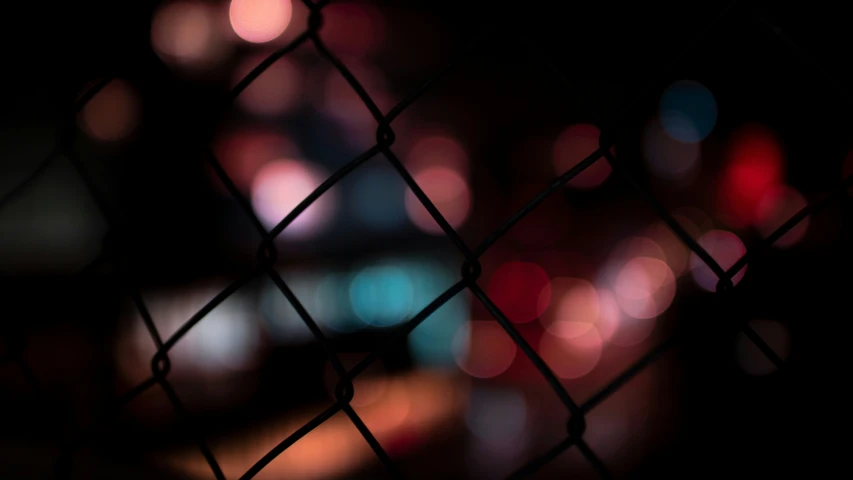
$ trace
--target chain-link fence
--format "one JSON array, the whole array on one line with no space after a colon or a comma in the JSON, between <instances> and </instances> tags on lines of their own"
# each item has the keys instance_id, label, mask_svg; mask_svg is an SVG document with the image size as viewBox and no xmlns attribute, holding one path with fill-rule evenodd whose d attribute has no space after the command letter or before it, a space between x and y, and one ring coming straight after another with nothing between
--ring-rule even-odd
<instances>
[{"instance_id":1,"label":"chain-link fence","mask_svg":"<svg viewBox=\"0 0 853 480\"><path fill-rule=\"evenodd\" d=\"M304 0L310 12L305 30L287 45L274 52L243 78L218 105L218 115L270 66L297 49L312 48L348 82L378 124L374 145L333 173L272 229L266 229L245 197L207 145L206 131L196 139L204 156L258 233L257 266L229 285L165 339L157 329L134 278L123 261L123 218L116 214L70 146L76 132L74 118L111 80L102 80L81 96L67 113L66 125L52 153L22 182L0 200L0 209L22 194L57 158L68 157L111 228L101 253L94 262L78 274L83 278L104 263L112 264L133 301L158 351L151 360L151 377L122 395L98 422L74 441L66 443L55 471L60 477L72 474L72 455L98 428L114 420L121 408L151 388L160 387L189 431L198 432L189 413L170 383L170 351L212 310L255 278L268 277L292 306L321 345L340 380L335 389L335 403L287 437L254 464L240 478L251 479L288 448L338 412L343 412L364 438L384 466L395 478L401 475L392 460L350 404L355 392L352 381L396 344L400 342L446 302L467 290L483 305L543 377L566 409L566 438L513 473L511 478L523 478L533 473L570 448L576 448L602 478L610 478L608 467L585 441L586 415L674 346L687 340L680 332L657 345L596 393L582 403L570 392L478 283L481 273L480 258L511 229L552 194L597 162L606 162L628 182L683 243L717 275L717 297L722 317L738 308L742 295L731 280L749 263L765 254L771 245L804 220L838 199L853 182L853 176L845 179L830 195L805 207L725 270L654 196L634 178L622 159L611 151L633 109L644 100L643 95L625 107L622 115L598 120L602 132L598 148L577 165L560 175L477 245L469 246L445 219L395 153L394 121L448 72L465 62L480 43L496 32L488 29L476 36L470 45L460 48L450 62L388 111L382 112L354 74L323 42L323 9L329 2ZM463 256L458 281L417 314L396 327L384 347L375 350L348 371L318 325L275 268L278 255L275 240L301 214L343 178L377 156L389 162ZM738 326L777 368L783 368L782 360L745 321ZM214 454L199 433L194 439L216 478L225 478ZM21 356L13 351L5 361L16 362L34 385L38 384ZM523 41L525 47L548 68L553 67L534 41ZM682 56L688 54L717 24L713 22L684 49ZM645 95L658 86L672 80L670 71L662 69ZM767 35L782 35L760 15L755 21L767 27ZM783 37L793 56L802 54L798 47ZM749 7L738 11L736 15L756 15ZM732 13L732 4L719 14L720 19ZM574 88L566 80L566 88Z\"/></svg>"}]
</instances>

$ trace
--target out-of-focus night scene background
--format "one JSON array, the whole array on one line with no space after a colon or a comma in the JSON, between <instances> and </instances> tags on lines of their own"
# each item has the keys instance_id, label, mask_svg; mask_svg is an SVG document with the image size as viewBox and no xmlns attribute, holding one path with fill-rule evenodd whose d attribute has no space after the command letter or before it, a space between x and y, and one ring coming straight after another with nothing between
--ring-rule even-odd
<instances>
[{"instance_id":1,"label":"out-of-focus night scene background","mask_svg":"<svg viewBox=\"0 0 853 480\"><path fill-rule=\"evenodd\" d=\"M837 5L742 2L679 3L222 0L12 2L4 6L0 205L0 479L138 479L623 478L790 475L823 478L835 470L843 455L849 339L851 250L853 149L849 19Z\"/></svg>"}]
</instances>

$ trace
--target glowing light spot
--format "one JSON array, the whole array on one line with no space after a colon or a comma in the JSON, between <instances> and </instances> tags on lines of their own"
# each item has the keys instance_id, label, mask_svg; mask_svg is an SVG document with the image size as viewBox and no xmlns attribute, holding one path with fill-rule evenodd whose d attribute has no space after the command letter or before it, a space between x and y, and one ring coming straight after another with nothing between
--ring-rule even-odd
<instances>
[{"instance_id":1,"label":"glowing light spot","mask_svg":"<svg viewBox=\"0 0 853 480\"><path fill-rule=\"evenodd\" d=\"M382 42L384 35L384 23L380 12L372 5L360 3L333 3L323 9L324 24L322 31L324 41L330 49L336 53L362 58L374 52Z\"/></svg>"},{"instance_id":2,"label":"glowing light spot","mask_svg":"<svg viewBox=\"0 0 853 480\"><path fill-rule=\"evenodd\" d=\"M505 263L498 268L490 278L488 286L488 294L498 308L506 315L508 319L516 323L524 323L532 321L541 316L548 307L551 300L551 289L550 280L546 272L538 265L533 263L513 261Z\"/></svg>"},{"instance_id":3,"label":"glowing light spot","mask_svg":"<svg viewBox=\"0 0 853 480\"><path fill-rule=\"evenodd\" d=\"M556 140L553 151L553 162L557 173L561 175L582 161L599 148L600 130L593 125L585 124L575 124L565 129ZM571 180L567 185L574 188L583 189L589 189L597 187L605 181L611 173L612 169L607 161L601 158Z\"/></svg>"},{"instance_id":4,"label":"glowing light spot","mask_svg":"<svg viewBox=\"0 0 853 480\"><path fill-rule=\"evenodd\" d=\"M746 248L740 239L733 233L721 230L712 230L701 236L698 242L725 271L735 264L746 252ZM690 265L693 278L697 285L708 291L715 292L718 279L710 267L695 254L691 252ZM732 279L732 284L737 285L745 274L747 268L745 265Z\"/></svg>"},{"instance_id":5,"label":"glowing light spot","mask_svg":"<svg viewBox=\"0 0 853 480\"><path fill-rule=\"evenodd\" d=\"M754 224L758 205L764 195L782 182L783 164L782 150L775 136L766 128L755 125L747 125L734 135L730 145L719 194L720 206L730 224L737 227L743 227Z\"/></svg>"},{"instance_id":6,"label":"glowing light spot","mask_svg":"<svg viewBox=\"0 0 853 480\"><path fill-rule=\"evenodd\" d=\"M292 5L290 0L232 0L229 11L231 25L235 33L244 40L253 43L265 43L273 40L283 33L291 20L292 12Z\"/></svg>"},{"instance_id":7,"label":"glowing light spot","mask_svg":"<svg viewBox=\"0 0 853 480\"><path fill-rule=\"evenodd\" d=\"M741 332L738 337L736 345L736 358L741 368L748 374L757 376L770 374L776 371L776 367L746 335ZM763 319L749 321L750 326L781 359L786 359L789 354L791 342L790 334L785 325L775 321Z\"/></svg>"},{"instance_id":8,"label":"glowing light spot","mask_svg":"<svg viewBox=\"0 0 853 480\"><path fill-rule=\"evenodd\" d=\"M209 5L199 2L179 1L165 4L156 11L152 20L151 39L153 49L165 62L188 67L199 67L208 66L222 59L225 46L223 39L216 34L216 14Z\"/></svg>"},{"instance_id":9,"label":"glowing light spot","mask_svg":"<svg viewBox=\"0 0 853 480\"><path fill-rule=\"evenodd\" d=\"M713 94L704 86L698 82L685 80L673 83L666 89L661 98L659 112L660 121L666 133L674 139L684 143L696 143L705 139L711 132L716 124L717 116L717 105Z\"/></svg>"},{"instance_id":10,"label":"glowing light spot","mask_svg":"<svg viewBox=\"0 0 853 480\"><path fill-rule=\"evenodd\" d=\"M757 213L757 226L763 237L767 237L780 227L807 205L805 198L796 190L787 186L782 185L767 191L758 204ZM775 242L774 247L787 248L797 243L805 236L809 222L808 216Z\"/></svg>"},{"instance_id":11,"label":"glowing light spot","mask_svg":"<svg viewBox=\"0 0 853 480\"><path fill-rule=\"evenodd\" d=\"M453 344L454 355L460 368L469 375L479 378L491 378L499 375L507 370L514 360L517 348L515 344L498 323L491 321L471 321L461 326L454 337Z\"/></svg>"},{"instance_id":12,"label":"glowing light spot","mask_svg":"<svg viewBox=\"0 0 853 480\"><path fill-rule=\"evenodd\" d=\"M634 318L646 319L655 317L661 314L669 308L675 296L675 277L667 264L659 259L646 257L636 257L628 262L621 270L615 282L614 289L618 303L623 312Z\"/></svg>"},{"instance_id":13,"label":"glowing light spot","mask_svg":"<svg viewBox=\"0 0 853 480\"><path fill-rule=\"evenodd\" d=\"M357 169L352 175L356 180L353 196L353 205L356 217L365 225L378 230L391 230L401 226L406 222L407 214L404 204L398 200L404 197L407 188L404 182L397 172L389 166L370 164Z\"/></svg>"},{"instance_id":14,"label":"glowing light spot","mask_svg":"<svg viewBox=\"0 0 853 480\"><path fill-rule=\"evenodd\" d=\"M81 126L85 133L95 140L106 142L116 142L125 139L135 131L139 123L140 118L141 104L136 91L128 82L120 79L114 79L95 95L84 107L81 113Z\"/></svg>"},{"instance_id":15,"label":"glowing light spot","mask_svg":"<svg viewBox=\"0 0 853 480\"><path fill-rule=\"evenodd\" d=\"M238 293L231 296L207 314L204 319L192 328L170 352L172 363L172 374L180 376L197 374L199 370L212 375L221 375L229 371L240 371L254 367L260 345L260 326L254 318L250 299ZM155 325L164 337L170 336L219 292L222 285L211 284L203 286L167 292L158 292L146 297L148 308ZM156 349L141 317L137 312L134 317L132 328L132 341L140 362L148 366Z\"/></svg>"},{"instance_id":16,"label":"glowing light spot","mask_svg":"<svg viewBox=\"0 0 853 480\"><path fill-rule=\"evenodd\" d=\"M236 131L219 135L213 147L213 151L223 168L237 188L244 192L249 192L257 171L266 163L280 158L293 156L298 157L299 153L294 144L278 134L256 131ZM212 182L221 192L231 196L215 174L211 169Z\"/></svg>"},{"instance_id":17,"label":"glowing light spot","mask_svg":"<svg viewBox=\"0 0 853 480\"><path fill-rule=\"evenodd\" d=\"M350 299L353 311L359 318L370 325L384 327L393 325L403 321L412 312L414 292L411 280L405 271L392 265L381 265L368 267L359 272L352 281L350 288Z\"/></svg>"},{"instance_id":18,"label":"glowing light spot","mask_svg":"<svg viewBox=\"0 0 853 480\"><path fill-rule=\"evenodd\" d=\"M526 429L528 418L528 406L524 397L519 391L476 388L471 392L469 404L466 414L466 423L472 434L480 440L486 442L501 442L512 441Z\"/></svg>"},{"instance_id":19,"label":"glowing light spot","mask_svg":"<svg viewBox=\"0 0 853 480\"><path fill-rule=\"evenodd\" d=\"M432 167L444 167L455 171L463 175L467 175L469 166L469 160L466 152L459 142L449 136L430 136L416 141L406 157L406 164L415 172Z\"/></svg>"},{"instance_id":20,"label":"glowing light spot","mask_svg":"<svg viewBox=\"0 0 853 480\"><path fill-rule=\"evenodd\" d=\"M539 345L538 352L555 374L563 379L575 379L585 376L593 370L600 360L603 346L602 339L596 328L591 327L583 331L561 332L559 336L546 332L542 336Z\"/></svg>"},{"instance_id":21,"label":"glowing light spot","mask_svg":"<svg viewBox=\"0 0 853 480\"><path fill-rule=\"evenodd\" d=\"M597 329L603 340L609 339L618 327L619 319L619 311L611 292L607 290L596 289L590 282L580 279L562 277L553 279L540 296L540 305L548 306L548 296L554 299L546 314L539 319L552 335L573 338L593 327Z\"/></svg>"},{"instance_id":22,"label":"glowing light spot","mask_svg":"<svg viewBox=\"0 0 853 480\"><path fill-rule=\"evenodd\" d=\"M657 222L646 229L644 234L656 244L660 247L663 252L665 261L676 277L685 272L689 259L689 250L686 246L664 222ZM701 235L694 226L685 225L690 221L674 214L674 217L685 229L692 238L697 238Z\"/></svg>"},{"instance_id":23,"label":"glowing light spot","mask_svg":"<svg viewBox=\"0 0 853 480\"><path fill-rule=\"evenodd\" d=\"M471 194L465 179L455 171L442 167L432 167L417 173L413 176L416 182L450 225L455 228L461 226L468 217L471 207ZM444 233L420 201L411 190L407 189L405 197L405 207L411 221L421 230L427 233L436 235Z\"/></svg>"},{"instance_id":24,"label":"glowing light spot","mask_svg":"<svg viewBox=\"0 0 853 480\"><path fill-rule=\"evenodd\" d=\"M673 138L666 133L658 120L653 120L646 126L643 138L643 150L646 163L653 174L664 180L673 181L685 186L693 181L699 173L701 150L699 143L686 143Z\"/></svg>"},{"instance_id":25,"label":"glowing light spot","mask_svg":"<svg viewBox=\"0 0 853 480\"><path fill-rule=\"evenodd\" d=\"M623 315L616 299L616 297L612 290L605 288L598 288L599 308L599 318L596 327L604 342L609 342L618 332L623 321Z\"/></svg>"},{"instance_id":26,"label":"glowing light spot","mask_svg":"<svg viewBox=\"0 0 853 480\"><path fill-rule=\"evenodd\" d=\"M251 189L253 207L261 220L270 229L282 220L326 179L326 175L318 167L304 162L293 160L276 160L266 164L257 171ZM336 199L333 192L329 191L324 194L291 222L282 232L282 236L292 238L306 238L315 234L327 225L331 219Z\"/></svg>"},{"instance_id":27,"label":"glowing light spot","mask_svg":"<svg viewBox=\"0 0 853 480\"><path fill-rule=\"evenodd\" d=\"M295 63L289 58L285 57L272 64L243 91L237 98L239 105L249 112L264 116L272 116L281 114L292 110L302 98L301 73ZM258 55L247 60L235 70L234 86L240 81L265 58Z\"/></svg>"}]
</instances>

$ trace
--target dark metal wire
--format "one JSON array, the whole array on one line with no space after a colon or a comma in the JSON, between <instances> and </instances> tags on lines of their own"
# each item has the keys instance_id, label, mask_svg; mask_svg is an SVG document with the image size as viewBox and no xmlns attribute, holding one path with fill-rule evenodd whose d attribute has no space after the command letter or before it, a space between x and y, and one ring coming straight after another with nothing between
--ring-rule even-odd
<instances>
[{"instance_id":1,"label":"dark metal wire","mask_svg":"<svg viewBox=\"0 0 853 480\"><path fill-rule=\"evenodd\" d=\"M584 440L585 415L673 347L684 341L685 334L678 332L659 344L584 402L578 404L546 364L477 283L481 270L478 259L514 226L552 194L597 161L606 161L624 177L681 241L716 274L723 307L733 288L731 279L751 261L765 253L773 243L805 219L837 200L853 183L851 175L821 200L807 205L725 271L645 188L635 179L610 149L617 140L618 124L654 90L650 88L633 98L609 123L599 122L603 130L600 147L551 183L471 249L445 219L392 150L395 138L391 123L448 72L475 52L493 30L487 28L456 52L448 62L384 115L349 68L322 41L323 7L330 2L303 0L310 13L305 31L257 65L223 99L223 107L231 103L273 63L308 43L343 77L377 121L376 144L336 171L268 232L259 220L247 198L240 192L210 149L202 146L201 152L262 239L258 247L258 265L226 287L178 328L170 337L163 341L130 271L119 262L121 238L108 245L82 273L89 274L105 263L112 263L125 290L129 293L157 349L152 361L152 376L123 395L75 439L64 445L55 469L58 478L70 477L72 452L91 438L97 429L110 423L124 406L157 384L162 388L185 427L189 430L217 480L225 477L196 424L167 379L170 368L169 351L212 310L252 280L263 275L268 276L291 305L323 348L339 378L334 404L287 437L256 462L240 479L251 479L290 446L337 413L343 411L394 478L402 477L400 471L349 403L355 393L353 381L390 348L402 341L434 312L465 289L472 293L529 359L567 409L567 436L558 444L529 461L509 477L514 479L530 476L574 445L602 478L611 478L606 466ZM460 279L413 317L399 325L382 345L347 372L325 335L274 268L278 255L274 241L294 219L348 174L379 154L386 158L464 258ZM0 198L0 211L29 188L56 159L67 156L111 228L110 237L120 230L119 217L93 181L84 164L71 152L70 141L77 132L70 120L58 146L24 179ZM532 40L524 38L521 43L532 51L537 59L558 76L569 91L584 96L570 80L560 74ZM708 36L735 6L733 1L675 58L673 65ZM754 330L745 324L739 327L777 367L783 367L781 359ZM809 58L800 47L782 34L780 29L758 13L759 22L799 56ZM108 77L85 92L70 108L72 118L109 83ZM17 362L35 391L39 391L37 380L21 356L13 353L3 360ZM653 85L668 80L670 67L651 80ZM848 103L851 96L827 75ZM826 72L814 65L815 71Z\"/></svg>"}]
</instances>

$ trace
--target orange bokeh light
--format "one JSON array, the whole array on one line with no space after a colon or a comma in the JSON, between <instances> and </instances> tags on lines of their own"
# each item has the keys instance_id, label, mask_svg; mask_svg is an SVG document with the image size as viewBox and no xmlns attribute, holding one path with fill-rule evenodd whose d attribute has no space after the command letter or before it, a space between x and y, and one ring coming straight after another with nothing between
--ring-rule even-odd
<instances>
[{"instance_id":1,"label":"orange bokeh light","mask_svg":"<svg viewBox=\"0 0 853 480\"><path fill-rule=\"evenodd\" d=\"M115 142L123 140L130 136L137 128L140 121L141 102L134 87L124 80L118 79L113 79L86 104L81 113L81 127L86 134L95 140L106 142Z\"/></svg>"},{"instance_id":2,"label":"orange bokeh light","mask_svg":"<svg viewBox=\"0 0 853 480\"><path fill-rule=\"evenodd\" d=\"M201 67L210 65L223 58L227 46L223 38L217 34L217 14L209 4L195 1L180 1L165 4L156 11L152 20L151 39L153 50L165 61L187 67Z\"/></svg>"},{"instance_id":3,"label":"orange bokeh light","mask_svg":"<svg viewBox=\"0 0 853 480\"><path fill-rule=\"evenodd\" d=\"M414 179L419 186L449 224L454 228L461 226L468 217L471 207L471 193L466 181L458 172L444 167L434 167L415 173ZM411 221L421 230L427 233L437 235L443 233L442 229L412 191L408 189L405 195L405 207Z\"/></svg>"},{"instance_id":4,"label":"orange bokeh light","mask_svg":"<svg viewBox=\"0 0 853 480\"><path fill-rule=\"evenodd\" d=\"M538 352L543 359L557 376L566 379L575 379L585 376L593 370L601 358L603 346L602 340L598 331L592 324L583 329L568 328L566 332L563 328L557 330L557 336L545 331L540 340Z\"/></svg>"},{"instance_id":5,"label":"orange bokeh light","mask_svg":"<svg viewBox=\"0 0 853 480\"><path fill-rule=\"evenodd\" d=\"M473 377L482 378L491 378L499 375L507 370L513 362L516 355L517 348L514 342L496 321L472 321L461 326L453 341L453 349L457 363L462 370Z\"/></svg>"},{"instance_id":6,"label":"orange bokeh light","mask_svg":"<svg viewBox=\"0 0 853 480\"><path fill-rule=\"evenodd\" d=\"M469 167L469 161L468 154L458 141L449 136L439 135L433 135L418 140L412 147L405 158L407 166L415 172L431 167L445 167L467 176Z\"/></svg>"},{"instance_id":7,"label":"orange bokeh light","mask_svg":"<svg viewBox=\"0 0 853 480\"><path fill-rule=\"evenodd\" d=\"M645 257L636 257L624 265L617 276L614 288L616 299L621 309L629 316L634 318L645 319L656 317L668 309L675 297L675 277L667 264L660 259Z\"/></svg>"},{"instance_id":8,"label":"orange bokeh light","mask_svg":"<svg viewBox=\"0 0 853 480\"><path fill-rule=\"evenodd\" d=\"M253 43L265 43L273 40L282 34L290 22L292 15L292 5L290 0L232 0L230 5L229 16L232 27L235 33L244 40Z\"/></svg>"}]
</instances>

